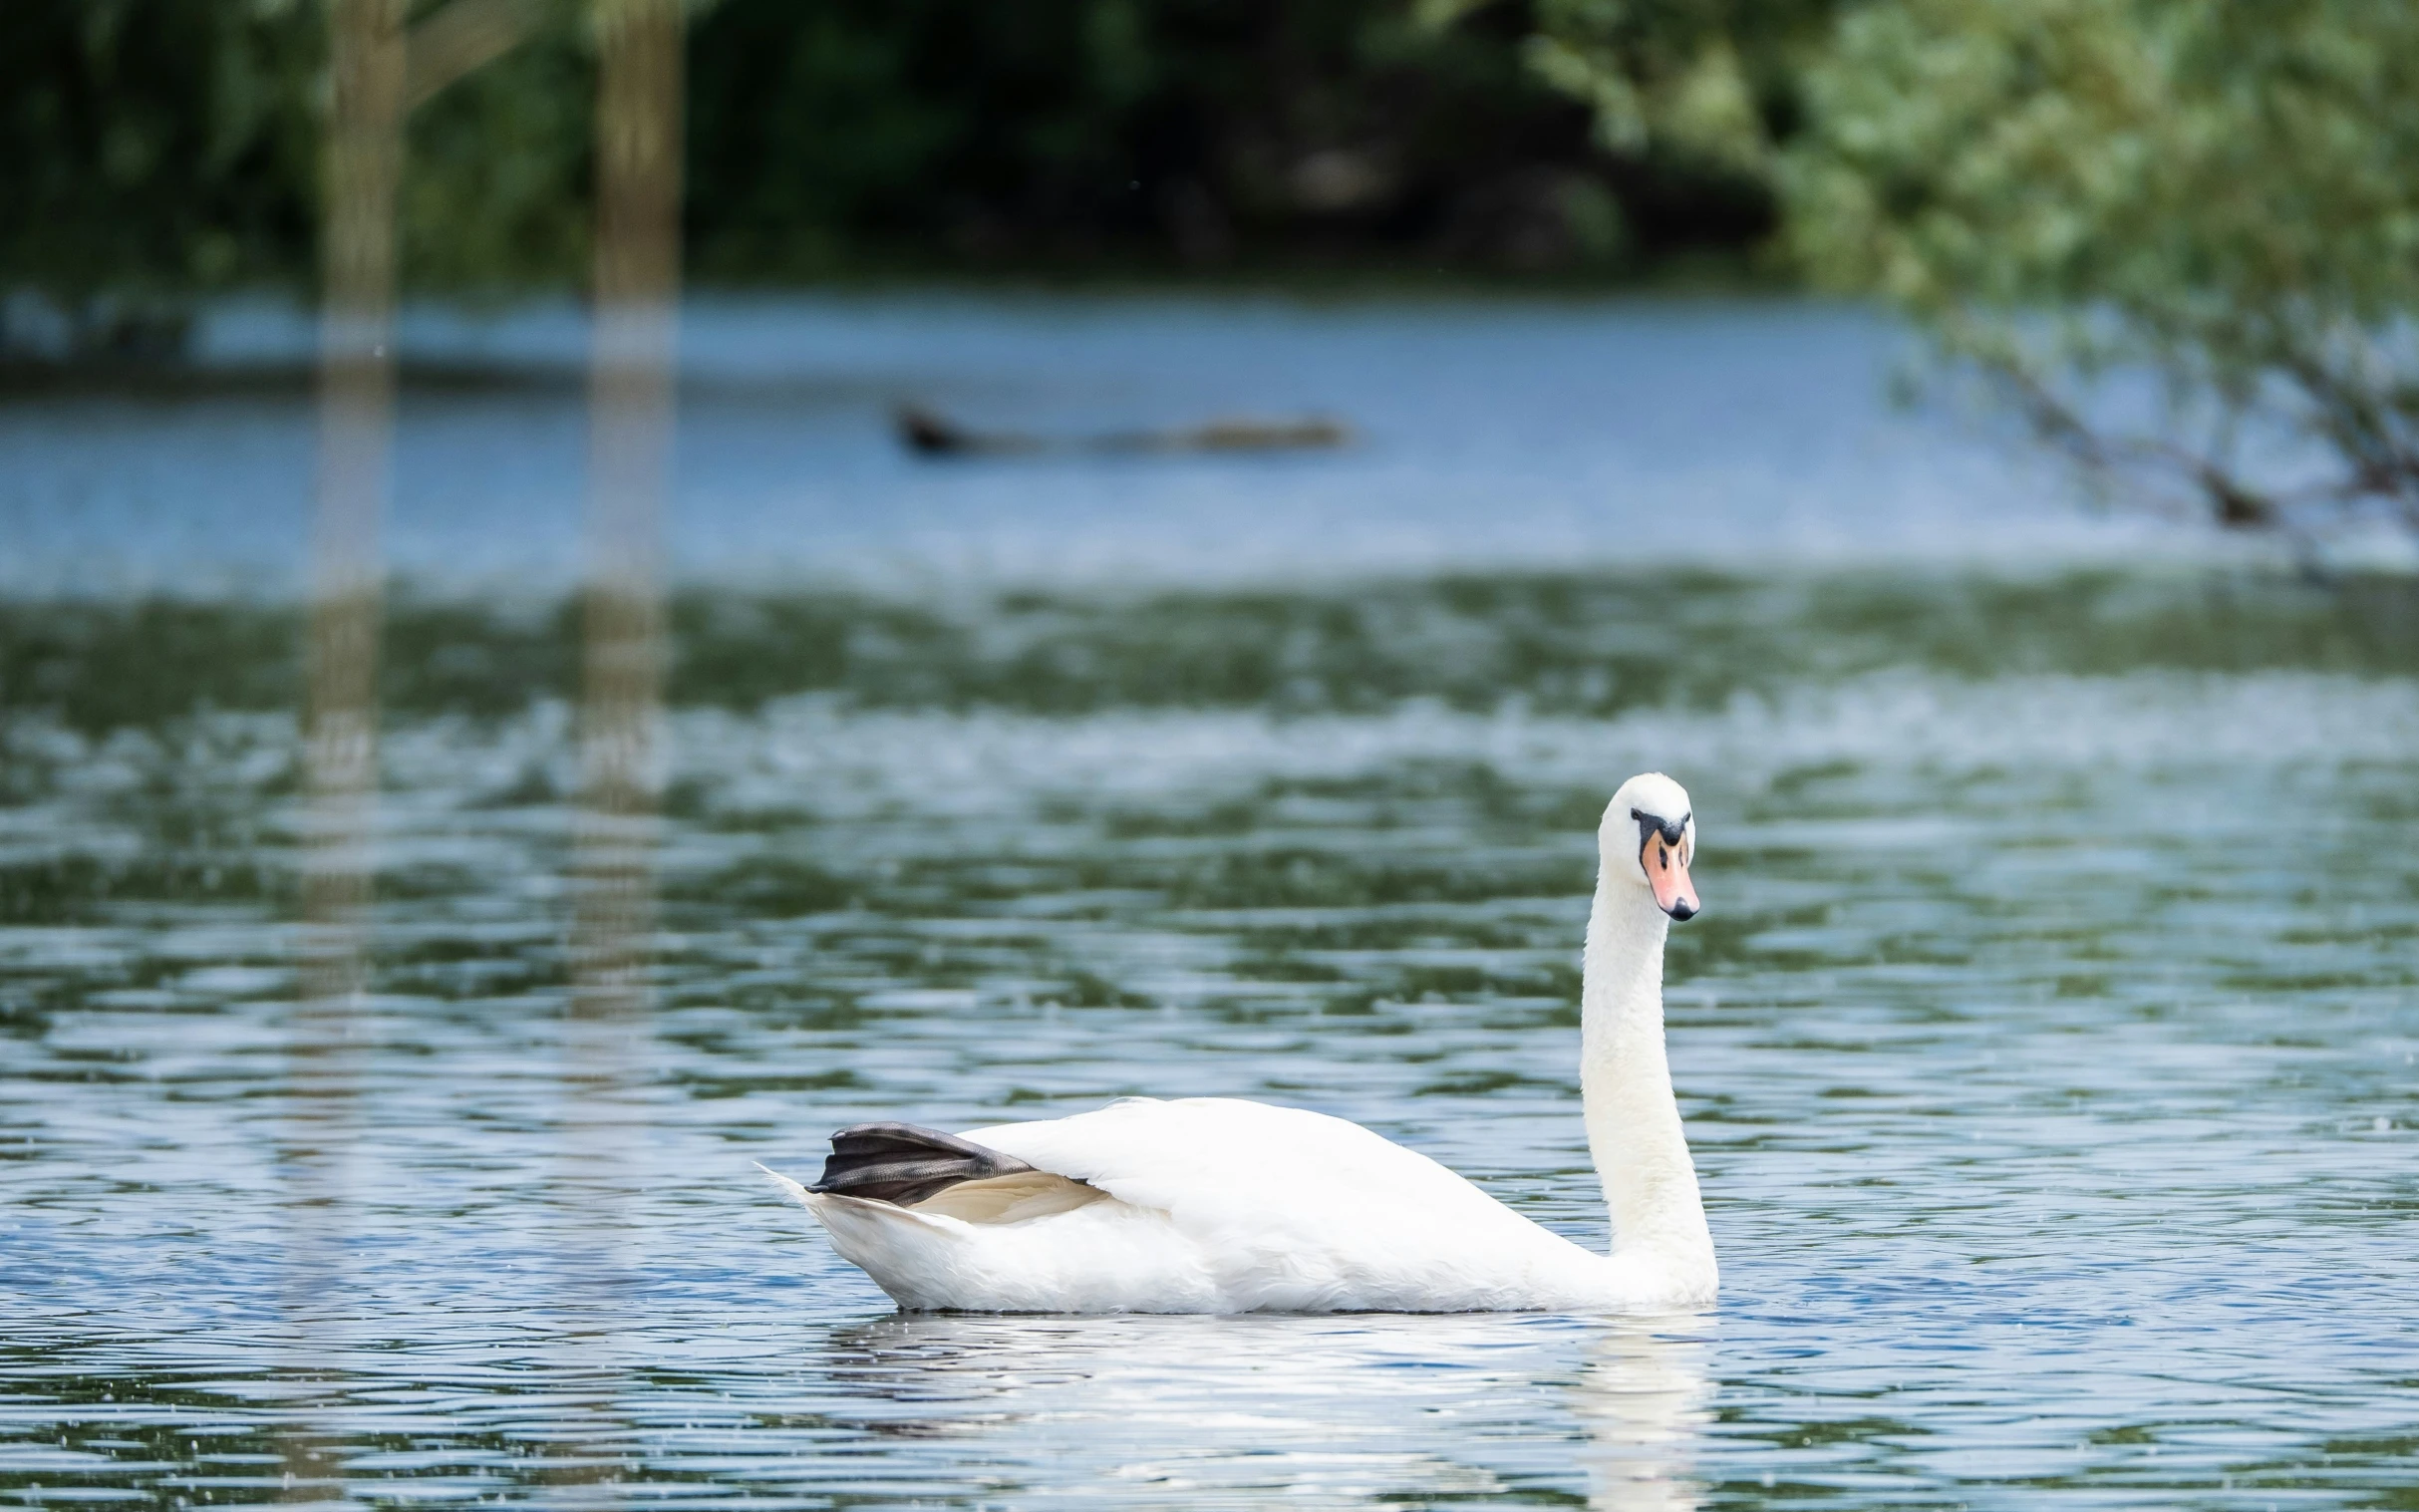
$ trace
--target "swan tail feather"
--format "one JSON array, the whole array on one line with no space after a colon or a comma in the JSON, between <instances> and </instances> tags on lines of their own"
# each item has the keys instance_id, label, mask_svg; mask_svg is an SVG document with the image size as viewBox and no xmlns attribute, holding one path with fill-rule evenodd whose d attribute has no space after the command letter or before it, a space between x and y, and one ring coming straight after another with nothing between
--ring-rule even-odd
<instances>
[{"instance_id":1,"label":"swan tail feather","mask_svg":"<svg viewBox=\"0 0 2419 1512\"><path fill-rule=\"evenodd\" d=\"M844 1226L855 1232L871 1233L890 1226L931 1234L955 1237L963 1233L966 1225L954 1215L922 1212L890 1202L826 1192L807 1186L757 1163L757 1168L794 1201L804 1207L828 1231L836 1232Z\"/></svg>"},{"instance_id":2,"label":"swan tail feather","mask_svg":"<svg viewBox=\"0 0 2419 1512\"><path fill-rule=\"evenodd\" d=\"M812 1192L911 1206L960 1183L1033 1172L1036 1168L1024 1161L951 1134L902 1122L875 1122L845 1128L831 1136L832 1151Z\"/></svg>"},{"instance_id":3,"label":"swan tail feather","mask_svg":"<svg viewBox=\"0 0 2419 1512\"><path fill-rule=\"evenodd\" d=\"M787 1196L811 1212L817 1210L817 1196L801 1183L758 1162L752 1162L766 1177Z\"/></svg>"},{"instance_id":4,"label":"swan tail feather","mask_svg":"<svg viewBox=\"0 0 2419 1512\"><path fill-rule=\"evenodd\" d=\"M959 1290L965 1244L971 1231L963 1221L916 1211L891 1202L818 1191L759 1164L758 1168L786 1195L804 1207L826 1233L836 1255L865 1272L901 1309L926 1311L951 1307Z\"/></svg>"}]
</instances>

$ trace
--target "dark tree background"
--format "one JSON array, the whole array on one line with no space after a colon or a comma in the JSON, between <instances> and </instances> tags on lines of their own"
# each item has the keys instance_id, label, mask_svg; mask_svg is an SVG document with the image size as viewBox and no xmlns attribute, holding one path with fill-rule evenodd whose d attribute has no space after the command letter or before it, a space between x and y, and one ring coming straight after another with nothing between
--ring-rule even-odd
<instances>
[{"instance_id":1,"label":"dark tree background","mask_svg":"<svg viewBox=\"0 0 2419 1512\"><path fill-rule=\"evenodd\" d=\"M323 51L316 6L275 10L198 0L15 0L0 7L0 295L37 291L79 326L72 340L82 348L108 350L155 338L163 322L133 318L147 312L172 316L178 297L192 289L300 277L308 267L315 226L312 186L317 163L317 127L311 110Z\"/></svg>"},{"instance_id":2,"label":"dark tree background","mask_svg":"<svg viewBox=\"0 0 2419 1512\"><path fill-rule=\"evenodd\" d=\"M806 10L784 0L728 0L697 28L691 225L702 268L728 274L792 274L887 260L935 267L1177 268L1400 265L1468 270L1636 272L1692 252L1738 253L1770 229L1769 197L1751 180L1643 153L1615 155L1596 147L1588 108L1550 90L1523 61L1532 21L1526 5L1495 5L1448 27L1422 24L1393 0L1028 0L1011 6L950 0L842 0Z\"/></svg>"},{"instance_id":3,"label":"dark tree background","mask_svg":"<svg viewBox=\"0 0 2419 1512\"><path fill-rule=\"evenodd\" d=\"M1772 195L1757 175L1652 143L1608 150L1588 104L1551 88L1527 60L1537 17L1527 3L1494 4L1448 21L1419 18L1397 0L725 0L698 13L690 39L689 224L692 271L705 280L769 282L892 275L1189 276L1337 271L1604 279L1653 276L1680 264L1739 268L1773 228ZM14 0L0 8L0 290L36 291L77 323L85 346L126 345L198 290L308 282L325 54L319 0ZM415 114L403 203L407 278L419 289L495 292L580 285L585 271L592 64L577 4L554 0L537 35Z\"/></svg>"}]
</instances>

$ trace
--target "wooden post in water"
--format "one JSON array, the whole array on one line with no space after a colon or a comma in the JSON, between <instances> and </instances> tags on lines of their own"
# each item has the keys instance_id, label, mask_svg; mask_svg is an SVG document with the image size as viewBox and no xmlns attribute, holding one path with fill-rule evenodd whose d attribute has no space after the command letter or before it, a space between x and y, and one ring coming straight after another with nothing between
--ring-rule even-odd
<instances>
[{"instance_id":1,"label":"wooden post in water","mask_svg":"<svg viewBox=\"0 0 2419 1512\"><path fill-rule=\"evenodd\" d=\"M303 927L293 1052L292 1226L288 1272L289 1312L304 1320L327 1311L342 1237L335 1210L345 1195L354 1085L353 1029L364 981L362 932L371 889L370 833L377 782L377 673L383 575L379 535L390 484L394 383L395 208L404 108L406 0L330 0L332 107L326 146L322 239L323 286L319 360L319 455L311 546L303 772L306 814L301 883Z\"/></svg>"},{"instance_id":2,"label":"wooden post in water","mask_svg":"<svg viewBox=\"0 0 2419 1512\"><path fill-rule=\"evenodd\" d=\"M679 279L684 27L681 0L597 0L600 77L597 116L597 193L581 740L583 794L575 864L574 979L571 1032L575 1188L592 1204L586 1216L596 1226L618 1225L630 1147L620 1136L631 1120L613 1109L633 1078L647 1014L645 978L654 923L652 872L663 651L658 552L672 442ZM593 1232L581 1246L583 1256L612 1262L609 1237Z\"/></svg>"}]
</instances>

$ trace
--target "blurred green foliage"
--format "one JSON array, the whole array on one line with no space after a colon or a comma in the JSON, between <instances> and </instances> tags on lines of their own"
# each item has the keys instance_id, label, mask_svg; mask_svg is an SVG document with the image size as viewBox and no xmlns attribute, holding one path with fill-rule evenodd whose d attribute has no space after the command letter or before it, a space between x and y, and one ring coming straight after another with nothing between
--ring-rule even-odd
<instances>
[{"instance_id":1,"label":"blurred green foliage","mask_svg":"<svg viewBox=\"0 0 2419 1512\"><path fill-rule=\"evenodd\" d=\"M14 287L40 289L79 326L72 342L87 350L127 349L157 338L161 321L173 322L175 295L236 280L299 276L308 265L314 225L307 193L319 151L313 96L324 50L317 7L288 0L37 0L0 6L0 294Z\"/></svg>"},{"instance_id":2,"label":"blurred green foliage","mask_svg":"<svg viewBox=\"0 0 2419 1512\"><path fill-rule=\"evenodd\" d=\"M1921 318L1953 354L1979 362L2053 440L2111 482L2170 493L2233 526L2307 528L2342 510L2382 509L2419 529L2419 7L2354 0L1897 0L1856 10L1807 80L1810 128L1780 164L1792 242L1832 286L1885 292ZM2160 403L2130 413L2110 396L2110 375L2156 374Z\"/></svg>"},{"instance_id":3,"label":"blurred green foliage","mask_svg":"<svg viewBox=\"0 0 2419 1512\"><path fill-rule=\"evenodd\" d=\"M432 97L410 117L398 213L404 281L414 289L496 295L526 289L583 286L587 270L595 61L582 0L532 0L522 8L537 24L529 39Z\"/></svg>"},{"instance_id":4,"label":"blurred green foliage","mask_svg":"<svg viewBox=\"0 0 2419 1512\"><path fill-rule=\"evenodd\" d=\"M1427 24L1401 0L724 0L698 9L691 32L687 227L692 272L707 279L781 280L898 273L1367 269L1626 273L1702 250L1734 255L1770 231L1769 191L1735 173L1593 142L1588 111L1545 84L1525 62L1533 21L1525 2L1498 6L1448 28ZM104 351L195 291L308 282L312 273L327 17L320 0L15 0L0 9L0 293L34 290L81 325L73 346ZM505 55L433 96L411 119L401 211L407 284L455 293L578 287L585 279L594 59L587 7L578 0L528 0L534 32ZM414 24L445 15L448 0L422 0Z\"/></svg>"},{"instance_id":5,"label":"blurred green foliage","mask_svg":"<svg viewBox=\"0 0 2419 1512\"><path fill-rule=\"evenodd\" d=\"M1541 78L1590 106L1601 138L1611 151L1655 151L1755 181L1768 179L1775 145L1791 139L1804 119L1804 78L1824 54L1835 18L1848 0L1539 0L1536 32L1527 45L1528 61ZM1469 0L1420 0L1432 19L1451 19L1474 8Z\"/></svg>"},{"instance_id":6,"label":"blurred green foliage","mask_svg":"<svg viewBox=\"0 0 2419 1512\"><path fill-rule=\"evenodd\" d=\"M1572 218L1565 201L1614 202L1582 113L1556 100L1521 68L1523 15L1452 32L1418 26L1396 0L1030 0L1010 7L949 0L839 0L807 11L781 0L727 0L697 29L691 225L702 268L747 276L825 272L870 255L914 265L1074 267L1399 261L1541 268L1615 259L1623 251L1620 215Z\"/></svg>"},{"instance_id":7,"label":"blurred green foliage","mask_svg":"<svg viewBox=\"0 0 2419 1512\"><path fill-rule=\"evenodd\" d=\"M2163 497L2234 526L2310 530L2347 512L2384 512L2419 527L2419 7L2355 0L1541 0L1540 67L1593 106L1612 141L1660 138L1755 176L1779 192L1787 251L1825 287L1887 296L1915 316L1965 371L1979 371L2096 477L2135 496Z\"/></svg>"}]
</instances>

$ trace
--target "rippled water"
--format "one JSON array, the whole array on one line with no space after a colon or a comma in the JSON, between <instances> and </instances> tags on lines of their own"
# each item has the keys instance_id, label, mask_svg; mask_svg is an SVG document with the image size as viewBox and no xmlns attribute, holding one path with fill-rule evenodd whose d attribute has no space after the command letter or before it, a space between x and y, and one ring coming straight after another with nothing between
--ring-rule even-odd
<instances>
[{"instance_id":1,"label":"rippled water","mask_svg":"<svg viewBox=\"0 0 2419 1512\"><path fill-rule=\"evenodd\" d=\"M1478 576L1250 593L689 596L678 605L654 1010L596 1090L597 1030L565 1015L571 622L559 608L406 600L392 624L375 963L338 1138L294 1122L292 615L270 606L0 604L0 1495L19 1502L885 1506L1303 1505L2419 1507L2419 596L2390 579L2319 589L2232 574L2048 578ZM1673 935L1671 1058L1725 1272L1719 1308L1680 1318L1034 1319L899 1317L750 1167L813 1170L828 1129L878 1115L948 1126L1077 1109L1124 1092L1234 1092L1335 1110L1430 1152L1583 1243L1607 1239L1575 1104L1577 959L1597 811L1621 776L1653 764L1688 782L1700 812L1705 916ZM317 1209L289 1154L299 1137L345 1145L345 1199ZM302 1240L342 1246L334 1282L290 1264Z\"/></svg>"}]
</instances>

